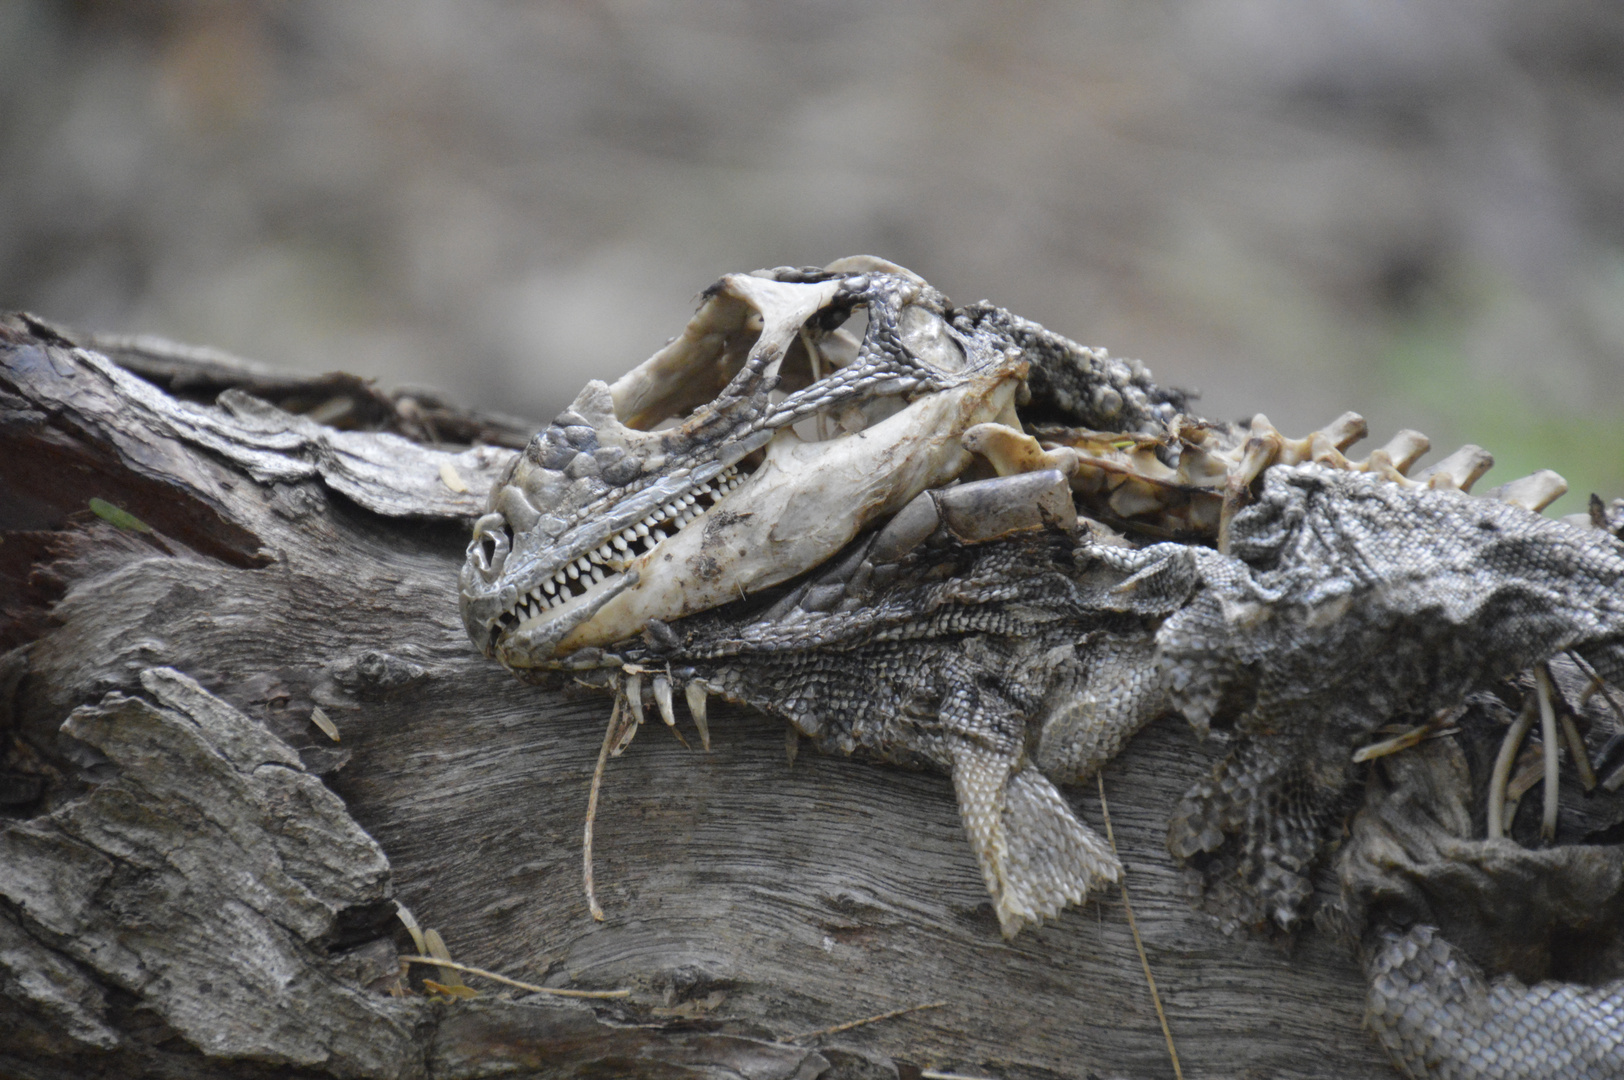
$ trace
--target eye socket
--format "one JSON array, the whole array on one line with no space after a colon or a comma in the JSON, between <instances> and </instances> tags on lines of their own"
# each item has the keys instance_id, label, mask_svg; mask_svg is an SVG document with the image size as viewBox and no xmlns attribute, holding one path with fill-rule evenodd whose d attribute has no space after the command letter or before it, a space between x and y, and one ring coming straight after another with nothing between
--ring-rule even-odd
<instances>
[{"instance_id":1,"label":"eye socket","mask_svg":"<svg viewBox=\"0 0 1624 1080\"><path fill-rule=\"evenodd\" d=\"M475 524L474 535L469 547L469 558L487 580L494 578L499 572L507 554L511 548L512 530L505 517L500 512L483 515Z\"/></svg>"},{"instance_id":2,"label":"eye socket","mask_svg":"<svg viewBox=\"0 0 1624 1080\"><path fill-rule=\"evenodd\" d=\"M962 372L966 366L966 359L962 348L949 332L946 323L938 315L918 305L907 305L900 313L898 323L902 344L915 359L941 372L952 374Z\"/></svg>"}]
</instances>

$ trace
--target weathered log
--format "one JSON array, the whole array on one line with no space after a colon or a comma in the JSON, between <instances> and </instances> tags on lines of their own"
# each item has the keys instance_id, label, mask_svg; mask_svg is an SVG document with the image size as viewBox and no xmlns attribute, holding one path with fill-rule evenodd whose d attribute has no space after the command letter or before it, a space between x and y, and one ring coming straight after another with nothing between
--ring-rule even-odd
<instances>
[{"instance_id":1,"label":"weathered log","mask_svg":"<svg viewBox=\"0 0 1624 1080\"><path fill-rule=\"evenodd\" d=\"M350 382L231 376L231 363L130 345L165 386L220 391L216 404L179 399L43 324L22 316L0 320L0 648L0 813L0 1075L24 1076L918 1076L926 1069L999 1077L1172 1076L1172 1067L1118 895L1107 895L1009 943L1001 938L945 779L806 754L786 764L783 737L760 717L717 708L712 753L694 752L651 730L610 766L597 824L597 882L608 921L591 920L580 882L585 795L608 710L606 699L547 694L519 684L468 646L454 589L470 517L512 450L412 442L386 429L433 434ZM1310 929L1290 954L1263 940L1227 937L1191 909L1165 842L1167 812L1218 753L1174 721L1148 728L1104 776L1135 912L1186 1076L1388 1077L1393 1073L1361 1024L1365 985L1345 944ZM469 977L476 999L426 991L421 967L401 977L398 956L414 949L393 902L442 934L456 960L550 987L632 990L626 999L563 1002ZM339 430L244 392L249 385L322 417L323 393L365 399L368 430ZM439 406L468 432L511 432L513 424ZM801 1034L933 1002L940 1005L826 1035ZM1092 788L1072 793L1082 816L1103 827ZM336 744L310 720L318 707L338 726Z\"/></svg>"}]
</instances>

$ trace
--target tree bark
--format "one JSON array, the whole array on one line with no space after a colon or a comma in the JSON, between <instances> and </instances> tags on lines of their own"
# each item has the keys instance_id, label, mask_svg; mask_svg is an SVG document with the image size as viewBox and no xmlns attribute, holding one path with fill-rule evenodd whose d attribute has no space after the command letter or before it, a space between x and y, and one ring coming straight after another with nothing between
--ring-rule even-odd
<instances>
[{"instance_id":1,"label":"tree bark","mask_svg":"<svg viewBox=\"0 0 1624 1080\"><path fill-rule=\"evenodd\" d=\"M609 766L596 827L596 878L607 921L593 922L582 890L582 819L609 701L527 688L471 649L457 614L456 580L471 518L512 449L434 445L434 436L522 442L523 423L461 411L430 397L382 394L347 376L305 381L247 368L217 356L107 341L124 368L35 319L17 315L0 324L0 715L0 1074L19 1077L510 1076L918 1077L930 1069L998 1078L1174 1075L1119 893L1109 893L1010 943L1003 940L959 825L949 780L805 753L787 763L783 733L758 715L716 708L712 752L685 749L656 726ZM1192 909L1164 841L1168 810L1220 752L1171 719L1146 729L1104 775L1133 909L1186 1076L1391 1077L1392 1071L1362 1025L1365 987L1346 944L1310 929L1289 953L1262 939L1226 937ZM465 976L477 997L432 991L456 976L415 965L403 978L398 956L416 950L395 903L441 934L455 960L549 987L631 990L624 999L560 1000ZM1080 814L1104 832L1093 787L1072 792ZM922 1004L929 1007L824 1035L817 1030ZM317 707L339 728L335 743L311 721Z\"/></svg>"}]
</instances>

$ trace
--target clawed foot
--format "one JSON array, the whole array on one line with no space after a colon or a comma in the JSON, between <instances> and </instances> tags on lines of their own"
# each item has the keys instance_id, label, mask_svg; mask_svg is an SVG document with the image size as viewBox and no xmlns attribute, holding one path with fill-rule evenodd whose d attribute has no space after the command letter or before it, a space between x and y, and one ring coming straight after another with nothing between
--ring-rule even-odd
<instances>
[{"instance_id":1,"label":"clawed foot","mask_svg":"<svg viewBox=\"0 0 1624 1080\"><path fill-rule=\"evenodd\" d=\"M1027 925L1037 925L1070 905L1082 902L1090 891L1120 878L1122 866L1106 842L1078 820L1056 787L1033 766L967 740L954 748L953 777L962 819L992 899L1004 937L1011 938Z\"/></svg>"}]
</instances>

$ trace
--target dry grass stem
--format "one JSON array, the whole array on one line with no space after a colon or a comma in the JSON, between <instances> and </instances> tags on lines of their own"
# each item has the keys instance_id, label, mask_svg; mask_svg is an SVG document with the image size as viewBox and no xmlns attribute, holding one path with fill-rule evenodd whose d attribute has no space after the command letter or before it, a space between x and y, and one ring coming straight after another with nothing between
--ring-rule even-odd
<instances>
[{"instance_id":1,"label":"dry grass stem","mask_svg":"<svg viewBox=\"0 0 1624 1080\"><path fill-rule=\"evenodd\" d=\"M598 991L551 988L523 982L483 969L431 956L400 956L402 966L414 963L435 965L443 969L450 968L456 971L488 979L502 984L529 992L564 997L598 999L616 999L628 997L633 992L629 989L602 990Z\"/></svg>"},{"instance_id":2,"label":"dry grass stem","mask_svg":"<svg viewBox=\"0 0 1624 1080\"><path fill-rule=\"evenodd\" d=\"M593 865L593 842L594 826L602 780L611 751L619 739L622 713L621 704L622 698L617 693L591 781L583 838L583 863L584 887L591 917L596 921L604 921L605 915L595 896L595 889Z\"/></svg>"},{"instance_id":3,"label":"dry grass stem","mask_svg":"<svg viewBox=\"0 0 1624 1080\"><path fill-rule=\"evenodd\" d=\"M1156 1013L1163 1031L1175 1076L1179 1080L1183 1080L1180 1063L1165 1014L1131 906L1125 879L1125 869L1119 885L1128 923L1143 969ZM1095 773L1097 781L1107 838L1114 854L1121 856L1117 852L1101 773Z\"/></svg>"},{"instance_id":4,"label":"dry grass stem","mask_svg":"<svg viewBox=\"0 0 1624 1080\"><path fill-rule=\"evenodd\" d=\"M839 1033L859 1027L918 1012L943 1007L947 1004L945 1000L906 1007L824 1028L797 1034L789 1037L789 1041L798 1041L820 1036Z\"/></svg>"}]
</instances>

